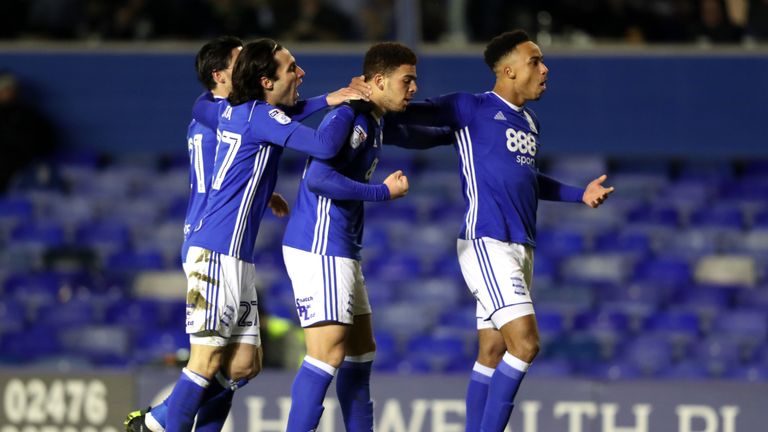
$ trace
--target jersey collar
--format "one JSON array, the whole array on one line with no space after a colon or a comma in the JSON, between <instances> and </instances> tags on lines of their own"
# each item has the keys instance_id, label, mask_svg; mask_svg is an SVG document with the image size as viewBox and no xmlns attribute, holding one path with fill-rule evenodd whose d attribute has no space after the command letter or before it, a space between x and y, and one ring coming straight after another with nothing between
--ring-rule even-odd
<instances>
[{"instance_id":1,"label":"jersey collar","mask_svg":"<svg viewBox=\"0 0 768 432\"><path fill-rule=\"evenodd\" d=\"M509 102L493 91L489 92L491 93L497 97L498 99L517 112L521 112L523 111L523 107L519 107Z\"/></svg>"}]
</instances>

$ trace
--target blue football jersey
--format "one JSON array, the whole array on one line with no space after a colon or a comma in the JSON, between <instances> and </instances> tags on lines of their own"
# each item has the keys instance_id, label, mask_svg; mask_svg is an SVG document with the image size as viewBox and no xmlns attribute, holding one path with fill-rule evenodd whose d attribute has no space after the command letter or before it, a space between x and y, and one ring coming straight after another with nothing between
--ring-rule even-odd
<instances>
[{"instance_id":1,"label":"blue football jersey","mask_svg":"<svg viewBox=\"0 0 768 432\"><path fill-rule=\"evenodd\" d=\"M539 198L546 199L576 201L582 190L559 183L538 173L538 158L541 145L539 123L533 111L526 107L516 107L493 92L481 94L455 93L412 104L403 113L392 117L398 121L451 127L454 134L454 146L459 156L459 165L466 208L463 225L459 237L467 240L483 237L535 246L536 228L536 214ZM546 191L539 190L542 184Z\"/></svg>"},{"instance_id":2,"label":"blue football jersey","mask_svg":"<svg viewBox=\"0 0 768 432\"><path fill-rule=\"evenodd\" d=\"M185 259L188 248L187 240L191 231L199 226L207 200L207 196L210 186L214 164L217 142L216 129L206 125L201 121L193 118L188 128L187 139L190 167L189 173L190 185L190 194L184 224L184 242L182 246L182 260ZM223 102L226 98L216 97L210 92L205 92L194 102L193 111L208 110L218 110L218 105Z\"/></svg>"},{"instance_id":3,"label":"blue football jersey","mask_svg":"<svg viewBox=\"0 0 768 432\"><path fill-rule=\"evenodd\" d=\"M344 144L336 156L328 160L309 158L299 187L298 196L284 235L283 245L322 255L345 257L359 260L364 226L364 201L379 201L390 199L386 185L367 185L379 161L382 145L382 120L378 120L369 114L358 114L350 124L338 124L345 132ZM348 107L339 107L326 116L320 128L334 127L330 121L339 111L352 110Z\"/></svg>"},{"instance_id":4,"label":"blue football jersey","mask_svg":"<svg viewBox=\"0 0 768 432\"><path fill-rule=\"evenodd\" d=\"M335 155L340 145L341 138L333 135L337 128L328 128L322 134L295 121L279 108L262 101L250 101L236 106L225 103L221 104L217 132L218 142L210 190L202 219L199 225L192 230L188 240L189 246L198 246L252 263L256 261L254 245L260 223L274 189L277 179L277 166L284 147L292 148L314 156L326 158ZM349 121L353 114L347 111L338 121Z\"/></svg>"},{"instance_id":5,"label":"blue football jersey","mask_svg":"<svg viewBox=\"0 0 768 432\"><path fill-rule=\"evenodd\" d=\"M211 184L217 145L217 129L220 104L226 103L226 98L215 96L211 91L206 91L198 97L193 105L193 118L188 128L187 138L190 166L189 174L190 178L190 195L184 225L184 241L182 245L181 258L185 259L189 247L187 240L191 231L199 227L202 218ZM298 103L286 110L293 120L300 121L319 110L327 107L326 96L321 95Z\"/></svg>"}]
</instances>

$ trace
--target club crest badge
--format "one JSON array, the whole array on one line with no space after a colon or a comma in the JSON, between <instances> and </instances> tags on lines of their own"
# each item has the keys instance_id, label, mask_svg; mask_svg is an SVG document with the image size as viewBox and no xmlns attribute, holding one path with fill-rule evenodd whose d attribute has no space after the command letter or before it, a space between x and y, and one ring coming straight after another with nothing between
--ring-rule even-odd
<instances>
[{"instance_id":1,"label":"club crest badge","mask_svg":"<svg viewBox=\"0 0 768 432\"><path fill-rule=\"evenodd\" d=\"M351 135L350 140L350 144L353 149L356 149L362 143L367 139L367 135L365 131L361 125L356 125Z\"/></svg>"},{"instance_id":2,"label":"club crest badge","mask_svg":"<svg viewBox=\"0 0 768 432\"><path fill-rule=\"evenodd\" d=\"M276 108L269 111L269 116L275 120L279 123L285 125L289 124L291 122L291 118L285 114L282 110Z\"/></svg>"}]
</instances>

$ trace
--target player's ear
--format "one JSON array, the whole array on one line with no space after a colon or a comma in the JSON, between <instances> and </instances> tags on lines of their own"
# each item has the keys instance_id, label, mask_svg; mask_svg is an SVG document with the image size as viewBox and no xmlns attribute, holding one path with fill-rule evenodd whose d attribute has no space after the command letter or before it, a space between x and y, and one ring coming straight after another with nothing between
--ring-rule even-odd
<instances>
[{"instance_id":1,"label":"player's ear","mask_svg":"<svg viewBox=\"0 0 768 432\"><path fill-rule=\"evenodd\" d=\"M385 77L381 74L375 74L372 80L372 84L382 91L384 90L384 85Z\"/></svg>"},{"instance_id":2,"label":"player's ear","mask_svg":"<svg viewBox=\"0 0 768 432\"><path fill-rule=\"evenodd\" d=\"M274 83L269 78L262 76L260 80L262 87L268 90L273 90L274 86Z\"/></svg>"},{"instance_id":3,"label":"player's ear","mask_svg":"<svg viewBox=\"0 0 768 432\"><path fill-rule=\"evenodd\" d=\"M514 79L517 77L511 67L507 66L504 67L504 72L507 77L507 78Z\"/></svg>"}]
</instances>

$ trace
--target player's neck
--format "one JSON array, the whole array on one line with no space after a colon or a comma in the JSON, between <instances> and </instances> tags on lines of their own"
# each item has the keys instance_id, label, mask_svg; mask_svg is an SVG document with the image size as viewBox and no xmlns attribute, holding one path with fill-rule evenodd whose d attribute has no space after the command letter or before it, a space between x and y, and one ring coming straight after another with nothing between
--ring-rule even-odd
<instances>
[{"instance_id":1,"label":"player's neck","mask_svg":"<svg viewBox=\"0 0 768 432\"><path fill-rule=\"evenodd\" d=\"M220 87L219 85L212 90L211 91L212 94L217 97L226 98L229 96L229 91Z\"/></svg>"},{"instance_id":2,"label":"player's neck","mask_svg":"<svg viewBox=\"0 0 768 432\"><path fill-rule=\"evenodd\" d=\"M522 108L526 101L523 97L513 90L515 89L508 85L507 85L502 81L497 81L497 82L493 89L493 92L506 101L518 107Z\"/></svg>"}]
</instances>

